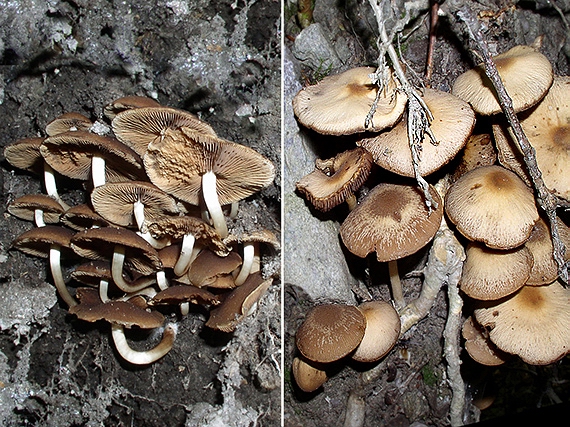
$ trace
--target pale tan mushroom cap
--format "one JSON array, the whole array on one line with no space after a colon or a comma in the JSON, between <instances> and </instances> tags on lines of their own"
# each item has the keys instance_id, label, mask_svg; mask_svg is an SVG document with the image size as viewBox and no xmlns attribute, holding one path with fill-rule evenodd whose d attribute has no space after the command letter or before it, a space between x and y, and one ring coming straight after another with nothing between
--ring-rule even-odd
<instances>
[{"instance_id":1,"label":"pale tan mushroom cap","mask_svg":"<svg viewBox=\"0 0 570 427\"><path fill-rule=\"evenodd\" d=\"M338 360L352 352L361 342L365 332L366 324L366 319L360 310L354 306L339 304L322 304L314 307L308 312L304 321L297 331L296 336L296 345L303 356L312 361L322 363L328 363Z\"/></svg>"},{"instance_id":2,"label":"pale tan mushroom cap","mask_svg":"<svg viewBox=\"0 0 570 427\"><path fill-rule=\"evenodd\" d=\"M469 105L457 97L448 93L431 89L425 89L423 99L435 118L430 126L438 145L434 145L429 135L425 134L420 154L419 171L422 176L431 174L453 159L464 146L473 129L475 122L475 114ZM411 177L415 177L408 137L408 121L405 116L396 126L373 137L360 140L356 143L370 152L378 165L397 174Z\"/></svg>"},{"instance_id":3,"label":"pale tan mushroom cap","mask_svg":"<svg viewBox=\"0 0 570 427\"><path fill-rule=\"evenodd\" d=\"M365 150L361 148L357 148L340 153L332 159L321 161L317 160L315 170L296 183L296 187L310 202L317 209L323 211L327 211L344 202L346 198L358 190L369 176L373 162L372 156Z\"/></svg>"},{"instance_id":4,"label":"pale tan mushroom cap","mask_svg":"<svg viewBox=\"0 0 570 427\"><path fill-rule=\"evenodd\" d=\"M400 336L401 326L400 318L397 312L391 304L383 301L372 301L361 304L358 308L366 318L366 327L364 337L359 345L351 356L355 360L361 362L374 362L385 356L394 346Z\"/></svg>"},{"instance_id":5,"label":"pale tan mushroom cap","mask_svg":"<svg viewBox=\"0 0 570 427\"><path fill-rule=\"evenodd\" d=\"M327 376L325 371L311 365L301 358L295 357L292 363L292 372L296 383L301 390L305 392L310 393L316 390L324 384L327 380Z\"/></svg>"},{"instance_id":6,"label":"pale tan mushroom cap","mask_svg":"<svg viewBox=\"0 0 570 427\"><path fill-rule=\"evenodd\" d=\"M350 252L362 258L375 251L379 262L392 261L414 253L426 245L432 239L439 228L443 214L443 204L436 190L431 186L430 193L439 207L430 213L425 204L423 194L415 186L398 184L383 183L376 186L368 195L361 204L351 211L341 226L340 233L343 242Z\"/></svg>"},{"instance_id":7,"label":"pale tan mushroom cap","mask_svg":"<svg viewBox=\"0 0 570 427\"><path fill-rule=\"evenodd\" d=\"M549 285L541 286L525 286L510 297L488 303L483 308L479 308L474 311L475 318L479 324L488 330L491 341L500 349L506 352L520 356L524 362L535 365L544 365L552 363L566 355L570 350L570 290L564 288L561 283L555 282Z\"/></svg>"},{"instance_id":8,"label":"pale tan mushroom cap","mask_svg":"<svg viewBox=\"0 0 570 427\"><path fill-rule=\"evenodd\" d=\"M145 169L151 181L164 191L190 204L198 205L200 200L202 175L211 170L217 177L216 183L220 205L229 204L246 198L272 183L275 175L275 169L271 161L249 147L186 129L179 131L166 131L164 137L151 143L144 158Z\"/></svg>"},{"instance_id":9,"label":"pale tan mushroom cap","mask_svg":"<svg viewBox=\"0 0 570 427\"><path fill-rule=\"evenodd\" d=\"M211 136L217 136L211 126L194 115L186 111L167 107L160 107L151 107L128 109L121 112L115 116L112 122L113 131L118 139L125 144L130 147L142 157L145 155L148 145L153 142L160 141L168 129L173 130L185 127L201 133L207 134Z\"/></svg>"},{"instance_id":10,"label":"pale tan mushroom cap","mask_svg":"<svg viewBox=\"0 0 570 427\"><path fill-rule=\"evenodd\" d=\"M464 175L449 188L446 197L445 209L448 216L462 234L471 240L484 242L489 247L499 249L509 249L522 245L529 237L535 222L539 217L532 192L516 174L500 166L487 166L475 169Z\"/></svg>"},{"instance_id":11,"label":"pale tan mushroom cap","mask_svg":"<svg viewBox=\"0 0 570 427\"><path fill-rule=\"evenodd\" d=\"M473 320L473 316L469 316L465 321L462 328L462 335L465 340L465 349L471 357L472 359L481 364L488 366L497 366L506 362L511 357L511 355L500 350L491 342L485 330Z\"/></svg>"},{"instance_id":12,"label":"pale tan mushroom cap","mask_svg":"<svg viewBox=\"0 0 570 427\"><path fill-rule=\"evenodd\" d=\"M532 47L528 46L516 46L506 52L498 55L493 58L504 85L513 102L515 113L528 109L542 99L552 84L553 72L551 63L545 56ZM501 108L491 82L486 76L483 65L479 65L473 69L469 70L458 77L453 85L452 93L469 103L477 113L484 115L491 115L500 112Z\"/></svg>"},{"instance_id":13,"label":"pale tan mushroom cap","mask_svg":"<svg viewBox=\"0 0 570 427\"><path fill-rule=\"evenodd\" d=\"M9 164L17 168L24 170L32 171L38 173L42 171L44 160L40 152L40 147L44 140L44 138L34 137L20 139L6 146L4 150L4 155Z\"/></svg>"},{"instance_id":14,"label":"pale tan mushroom cap","mask_svg":"<svg viewBox=\"0 0 570 427\"><path fill-rule=\"evenodd\" d=\"M365 129L365 120L377 95L377 86L371 82L369 75L376 70L371 67L359 67L347 71L343 73L326 77L317 84L302 89L293 100L293 107L295 115L303 125L320 133L334 135L345 135L367 131L379 131L396 123L401 117L406 106L407 98L402 92L396 90L396 85L391 75L383 93L379 98L378 106L369 129Z\"/></svg>"},{"instance_id":15,"label":"pale tan mushroom cap","mask_svg":"<svg viewBox=\"0 0 570 427\"><path fill-rule=\"evenodd\" d=\"M546 187L556 195L570 201L570 182L568 175L570 164L570 76L556 76L550 89L542 101L534 108L521 114L520 119L521 125L530 143L535 150L537 163ZM499 152L501 162L521 176L526 182L530 182L530 180L524 161L509 127L504 124L494 124L493 129Z\"/></svg>"},{"instance_id":16,"label":"pale tan mushroom cap","mask_svg":"<svg viewBox=\"0 0 570 427\"><path fill-rule=\"evenodd\" d=\"M498 250L488 248L482 244L470 242L466 250L466 257L460 282L460 287L463 292L474 299L483 300L495 300L511 294L521 288L530 276L533 263L533 258L529 249L524 246L520 246L510 250Z\"/></svg>"}]
</instances>

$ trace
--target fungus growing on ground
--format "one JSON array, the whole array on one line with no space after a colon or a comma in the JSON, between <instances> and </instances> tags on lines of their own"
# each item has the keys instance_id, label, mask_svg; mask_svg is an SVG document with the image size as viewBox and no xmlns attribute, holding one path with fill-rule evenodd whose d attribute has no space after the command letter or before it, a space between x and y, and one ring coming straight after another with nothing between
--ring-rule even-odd
<instances>
[{"instance_id":1,"label":"fungus growing on ground","mask_svg":"<svg viewBox=\"0 0 570 427\"><path fill-rule=\"evenodd\" d=\"M375 69L371 67L358 67L339 74L326 77L315 85L309 86L300 91L293 100L293 109L296 116L303 125L320 133L332 135L346 135L360 132L371 131L375 132L394 125L401 117L406 106L407 98L404 93L396 90L396 83L391 75L378 98L377 108L369 128L365 129L365 121L377 96L379 86L372 82L370 75L374 73Z\"/></svg>"},{"instance_id":2,"label":"fungus growing on ground","mask_svg":"<svg viewBox=\"0 0 570 427\"><path fill-rule=\"evenodd\" d=\"M430 129L437 142L432 141L430 136L426 134L421 146L420 161L418 165L419 173L423 176L431 174L452 160L466 143L475 124L475 114L469 105L457 97L445 92L438 91L431 89L425 89L423 97L424 101L432 113L434 117L430 124ZM357 141L357 145L361 146L371 153L376 164L386 169L403 176L414 177L415 173L408 137L408 121L406 116L392 128L374 136Z\"/></svg>"},{"instance_id":3,"label":"fungus growing on ground","mask_svg":"<svg viewBox=\"0 0 570 427\"><path fill-rule=\"evenodd\" d=\"M340 153L333 158L325 160L316 159L315 170L297 182L296 187L309 201L316 209L325 212L346 201L350 210L356 206L355 191L359 189L369 176L373 162L372 156L365 150L360 147Z\"/></svg>"},{"instance_id":4,"label":"fungus growing on ground","mask_svg":"<svg viewBox=\"0 0 570 427\"><path fill-rule=\"evenodd\" d=\"M533 47L520 45L512 48L506 52L498 55L493 58L505 88L512 99L514 111L518 112L528 109L542 99L552 84L553 78L552 66L547 58ZM485 73L485 67L481 64L457 77L452 88L452 93L470 104L477 113L484 115L492 115L502 111L493 86Z\"/></svg>"},{"instance_id":5,"label":"fungus growing on ground","mask_svg":"<svg viewBox=\"0 0 570 427\"><path fill-rule=\"evenodd\" d=\"M484 242L489 248L504 249L510 249L522 245L530 236L533 226L539 217L533 193L516 174L500 166L487 166L475 169L465 174L450 187L446 195L445 210L449 218L463 235L471 240Z\"/></svg>"},{"instance_id":6,"label":"fungus growing on ground","mask_svg":"<svg viewBox=\"0 0 570 427\"><path fill-rule=\"evenodd\" d=\"M66 212L58 201L46 195L40 194L30 194L18 198L11 202L7 209L9 213L21 219L32 221L39 227L45 226L46 223L54 224L59 222L61 216Z\"/></svg>"}]
</instances>

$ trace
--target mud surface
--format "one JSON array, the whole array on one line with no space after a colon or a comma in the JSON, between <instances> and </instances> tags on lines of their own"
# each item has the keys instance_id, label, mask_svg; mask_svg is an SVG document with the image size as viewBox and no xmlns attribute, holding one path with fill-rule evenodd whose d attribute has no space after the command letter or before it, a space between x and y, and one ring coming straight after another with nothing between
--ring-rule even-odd
<instances>
[{"instance_id":1,"label":"mud surface","mask_svg":"<svg viewBox=\"0 0 570 427\"><path fill-rule=\"evenodd\" d=\"M81 113L93 120L102 119L102 106L124 95L153 96L162 104L191 111L210 123L220 137L250 146L272 160L278 172L275 182L280 183L280 3L272 1L82 1L24 1L0 1L0 116L4 119L0 148L20 138L45 135L44 126L59 114L72 111ZM172 351L155 365L137 368L120 361L110 341L110 330L106 324L86 325L70 316L56 294L45 262L9 249L13 239L33 225L6 214L6 207L15 197L42 191L37 176L16 170L2 158L0 165L1 207L0 242L0 424L7 426L35 425L40 426L105 425L111 426L280 425L280 316L279 253L267 254L263 263L276 280L255 311L233 334L214 333L203 327L208 312L197 307L186 318L178 318L175 311L164 311L169 320L178 322L179 333ZM242 210L233 225L249 228L257 223L278 233L280 220L280 187L277 183L241 203ZM82 183L59 178L60 192L70 205L84 201ZM132 346L138 349L149 347L161 337L134 334L129 336Z\"/></svg>"}]
</instances>

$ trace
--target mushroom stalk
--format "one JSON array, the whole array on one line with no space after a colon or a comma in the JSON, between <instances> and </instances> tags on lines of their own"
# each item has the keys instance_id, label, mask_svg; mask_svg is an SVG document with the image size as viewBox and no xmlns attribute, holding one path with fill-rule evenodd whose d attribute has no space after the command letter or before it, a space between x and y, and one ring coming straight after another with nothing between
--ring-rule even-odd
<instances>
[{"instance_id":1,"label":"mushroom stalk","mask_svg":"<svg viewBox=\"0 0 570 427\"><path fill-rule=\"evenodd\" d=\"M43 227L46 225L44 219L43 215L44 213L42 209L35 209L34 212L34 220L37 227Z\"/></svg>"},{"instance_id":2,"label":"mushroom stalk","mask_svg":"<svg viewBox=\"0 0 570 427\"><path fill-rule=\"evenodd\" d=\"M238 275L235 279L235 285L238 286L242 285L250 274L253 265L255 250L255 244L252 242L245 242L243 249L243 259L241 269Z\"/></svg>"},{"instance_id":3,"label":"mushroom stalk","mask_svg":"<svg viewBox=\"0 0 570 427\"><path fill-rule=\"evenodd\" d=\"M392 291L392 295L395 303L396 308L398 311L406 306L405 300L403 294L402 286L399 274L397 262L396 260L392 260L394 261L389 261L388 265L390 278L390 282Z\"/></svg>"},{"instance_id":4,"label":"mushroom stalk","mask_svg":"<svg viewBox=\"0 0 570 427\"><path fill-rule=\"evenodd\" d=\"M91 161L92 179L94 187L98 187L104 185L106 181L105 168L105 161L103 157L98 156L94 155Z\"/></svg>"},{"instance_id":5,"label":"mushroom stalk","mask_svg":"<svg viewBox=\"0 0 570 427\"><path fill-rule=\"evenodd\" d=\"M233 202L231 205L230 215L229 215L231 219L235 219L237 217L239 209L239 202Z\"/></svg>"},{"instance_id":6,"label":"mushroom stalk","mask_svg":"<svg viewBox=\"0 0 570 427\"><path fill-rule=\"evenodd\" d=\"M46 189L46 193L51 197L58 201L64 210L68 210L69 206L63 201L58 193L56 184L54 171L52 167L44 161L44 184Z\"/></svg>"},{"instance_id":7,"label":"mushroom stalk","mask_svg":"<svg viewBox=\"0 0 570 427\"><path fill-rule=\"evenodd\" d=\"M156 273L156 281L158 285L158 287L162 290L164 290L168 288L168 282L166 278L165 271L161 270Z\"/></svg>"},{"instance_id":8,"label":"mushroom stalk","mask_svg":"<svg viewBox=\"0 0 570 427\"><path fill-rule=\"evenodd\" d=\"M185 274L189 267L191 262L195 241L195 237L191 234L186 234L183 238L181 251L173 270L174 270L175 275L179 277Z\"/></svg>"},{"instance_id":9,"label":"mushroom stalk","mask_svg":"<svg viewBox=\"0 0 570 427\"><path fill-rule=\"evenodd\" d=\"M164 329L162 340L158 345L151 349L146 351L138 351L131 348L128 343L124 332L124 328L122 325L112 324L112 336L117 350L124 360L136 365L146 365L154 362L166 355L172 348L176 335L176 325L172 324L168 324Z\"/></svg>"},{"instance_id":10,"label":"mushroom stalk","mask_svg":"<svg viewBox=\"0 0 570 427\"><path fill-rule=\"evenodd\" d=\"M107 280L101 279L99 283L99 296L102 302L105 303L109 301L110 300L108 296L108 289L109 283Z\"/></svg>"},{"instance_id":11,"label":"mushroom stalk","mask_svg":"<svg viewBox=\"0 0 570 427\"><path fill-rule=\"evenodd\" d=\"M61 251L61 247L55 243L50 246L49 259L51 272L54 282L56 288L59 294L69 307L72 307L78 304L74 297L70 294L67 288L62 274L60 260Z\"/></svg>"},{"instance_id":12,"label":"mushroom stalk","mask_svg":"<svg viewBox=\"0 0 570 427\"><path fill-rule=\"evenodd\" d=\"M142 232L145 220L144 204L139 200L138 200L134 202L133 207L133 212L136 222L138 229Z\"/></svg>"},{"instance_id":13,"label":"mushroom stalk","mask_svg":"<svg viewBox=\"0 0 570 427\"><path fill-rule=\"evenodd\" d=\"M223 238L227 237L228 233L228 229L218 197L216 186L216 176L211 170L202 176L202 189L204 201L213 222L214 227Z\"/></svg>"},{"instance_id":14,"label":"mushroom stalk","mask_svg":"<svg viewBox=\"0 0 570 427\"><path fill-rule=\"evenodd\" d=\"M150 285L147 280L134 284L130 284L124 280L123 275L123 268L125 257L125 250L124 246L120 245L116 245L114 250L111 269L112 275L113 280L118 287L125 292L128 293L136 292Z\"/></svg>"}]
</instances>

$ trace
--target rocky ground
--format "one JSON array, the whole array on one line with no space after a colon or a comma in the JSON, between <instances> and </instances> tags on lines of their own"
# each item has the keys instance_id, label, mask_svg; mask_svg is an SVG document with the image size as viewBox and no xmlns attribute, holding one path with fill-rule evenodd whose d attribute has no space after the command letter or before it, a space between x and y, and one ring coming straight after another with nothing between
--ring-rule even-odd
<instances>
[{"instance_id":1,"label":"rocky ground","mask_svg":"<svg viewBox=\"0 0 570 427\"><path fill-rule=\"evenodd\" d=\"M250 146L274 161L277 172L276 183L240 204L243 208L235 223L258 223L278 232L280 227L280 3L276 1L196 1L172 0L150 1L1 1L0 6L0 114L4 123L0 148L23 137L43 136L46 123L64 112L77 111L94 120L102 118L102 107L116 98L128 95L151 96L163 104L193 112L211 124L220 137ZM233 334L214 333L203 327L207 312L197 309L181 320L171 313L169 317L179 324L179 333L172 352L154 365L136 368L120 361L110 342L109 327L104 324L86 325L68 315L63 304L57 299L45 261L10 250L11 240L32 226L7 214L6 207L15 197L42 191L37 177L14 169L0 155L1 215L0 227L0 424L7 426L101 426L215 426L280 426L281 405L279 253L265 256L266 270L275 277L274 283L255 311ZM61 179L64 199L73 204L83 201L82 184ZM132 346L144 346L157 337L134 336Z\"/></svg>"},{"instance_id":2,"label":"rocky ground","mask_svg":"<svg viewBox=\"0 0 570 427\"><path fill-rule=\"evenodd\" d=\"M291 99L303 87L329 74L364 65L377 66L377 26L367 0L341 2L317 0L311 14L298 14L297 2L286 1L284 69L285 93L284 119L286 128L284 144L285 258L285 426L296 427L355 425L376 426L436 426L449 425L450 388L443 357L442 335L447 315L446 288L441 290L428 317L403 336L385 359L371 367L344 361L330 369L330 379L317 392L306 394L296 387L291 372L291 362L296 353L294 335L309 308L323 302L340 302L357 303L366 292L376 299L389 299L387 270L374 261L357 259L343 250L338 235L338 227L347 214L346 208L339 207L324 215L310 208L304 199L295 192L295 182L313 170L315 157L328 158L352 145L350 138L323 137L298 126L292 114ZM569 357L552 366L534 367L515 361L498 368L484 368L463 355L462 374L468 386L464 420L469 423L561 402L569 403L568 375ZM566 75L568 71L568 40L566 27L558 12L544 2L480 1L468 2L482 21L492 51L497 54L517 44L531 44L539 35L544 35L542 51L552 62L556 73ZM474 64L465 30L448 12L439 16L431 87L449 92L455 78ZM423 83L428 43L429 21L429 1L405 2L412 7L412 18L404 31L400 47L408 72L415 84ZM417 273L424 265L428 248L400 262L400 271L405 276L404 291L407 302L416 297L421 287L421 277ZM346 415L348 396L360 387L365 405L365 421L352 419ZM377 374L376 380L362 385L362 374L373 368ZM485 411L478 410L482 398L492 398L495 402ZM364 188L364 193L380 179L374 173ZM569 11L567 2L555 2L563 14ZM477 129L483 131L486 125L482 120ZM428 181L435 182L441 175L437 174ZM452 2L447 1L442 6L442 12ZM389 2L401 7L404 1Z\"/></svg>"}]
</instances>

